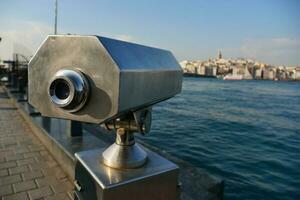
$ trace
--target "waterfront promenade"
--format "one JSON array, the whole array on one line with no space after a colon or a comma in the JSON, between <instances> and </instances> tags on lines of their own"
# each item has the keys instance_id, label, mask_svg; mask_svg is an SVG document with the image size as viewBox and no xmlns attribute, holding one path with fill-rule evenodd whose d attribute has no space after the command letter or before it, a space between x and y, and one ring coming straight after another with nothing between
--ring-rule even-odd
<instances>
[{"instance_id":1,"label":"waterfront promenade","mask_svg":"<svg viewBox=\"0 0 300 200\"><path fill-rule=\"evenodd\" d=\"M32 132L29 126L25 122L19 113L17 109L6 95L2 87L0 85L0 200L23 200L44 199L48 200L71 199L71 195L72 185L67 176L63 171L44 146Z\"/></svg>"}]
</instances>

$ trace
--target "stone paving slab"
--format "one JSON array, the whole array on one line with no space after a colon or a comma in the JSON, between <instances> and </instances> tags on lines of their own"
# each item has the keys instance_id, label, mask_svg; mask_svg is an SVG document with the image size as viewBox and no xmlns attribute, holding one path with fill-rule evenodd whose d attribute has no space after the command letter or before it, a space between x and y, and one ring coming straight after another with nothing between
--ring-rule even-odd
<instances>
[{"instance_id":1,"label":"stone paving slab","mask_svg":"<svg viewBox=\"0 0 300 200\"><path fill-rule=\"evenodd\" d=\"M17 109L8 98L4 98L4 92L0 85L0 200L14 200L53 199L57 200L62 199L72 199L72 185L67 176L58 164L53 158L42 143L38 140L29 127L20 115Z\"/></svg>"}]
</instances>

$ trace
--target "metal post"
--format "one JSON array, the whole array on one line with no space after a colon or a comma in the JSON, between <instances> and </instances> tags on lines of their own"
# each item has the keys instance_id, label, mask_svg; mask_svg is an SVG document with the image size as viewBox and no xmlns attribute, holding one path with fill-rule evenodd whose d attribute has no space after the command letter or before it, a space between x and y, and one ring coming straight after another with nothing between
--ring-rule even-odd
<instances>
[{"instance_id":1,"label":"metal post","mask_svg":"<svg viewBox=\"0 0 300 200\"><path fill-rule=\"evenodd\" d=\"M55 1L55 22L54 33L56 36L57 32L57 13L58 9L57 11L58 7L57 9L58 5L58 1L56 0Z\"/></svg>"},{"instance_id":2,"label":"metal post","mask_svg":"<svg viewBox=\"0 0 300 200\"><path fill-rule=\"evenodd\" d=\"M11 74L12 78L12 88L15 88L13 89L17 88L17 84L18 72L18 64L19 66L18 58L18 54L15 54L15 58L14 63L12 69L12 74L11 72L12 76Z\"/></svg>"},{"instance_id":3,"label":"metal post","mask_svg":"<svg viewBox=\"0 0 300 200\"><path fill-rule=\"evenodd\" d=\"M66 130L68 137L71 137L82 136L82 123L78 121L70 120L71 121L67 121L67 126Z\"/></svg>"},{"instance_id":4,"label":"metal post","mask_svg":"<svg viewBox=\"0 0 300 200\"><path fill-rule=\"evenodd\" d=\"M51 131L51 118L49 117L42 117L42 126L46 131L50 133Z\"/></svg>"}]
</instances>

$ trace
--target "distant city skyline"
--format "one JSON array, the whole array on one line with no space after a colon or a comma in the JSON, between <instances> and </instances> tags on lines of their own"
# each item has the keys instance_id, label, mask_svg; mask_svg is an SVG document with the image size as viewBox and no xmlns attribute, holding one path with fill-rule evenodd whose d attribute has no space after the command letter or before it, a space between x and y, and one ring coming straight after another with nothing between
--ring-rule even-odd
<instances>
[{"instance_id":1,"label":"distant city skyline","mask_svg":"<svg viewBox=\"0 0 300 200\"><path fill-rule=\"evenodd\" d=\"M249 58L276 65L295 65L300 66L300 12L300 1L294 0L265 0L241 1L237 0L225 1L218 0L206 1L199 1L195 0L185 1L176 0L170 1L163 1L155 0L151 1L141 0L120 1L96 0L79 1L65 0L58 0L58 34L95 34L167 49L172 51L178 60L204 60L210 58L215 58L221 50L224 58L235 58L240 57ZM0 44L0 59L10 59L13 51L20 51L26 54L32 54L47 35L54 33L54 10L55 0L1 0L0 5L1 9L0 16L0 36L2 40Z\"/></svg>"}]
</instances>

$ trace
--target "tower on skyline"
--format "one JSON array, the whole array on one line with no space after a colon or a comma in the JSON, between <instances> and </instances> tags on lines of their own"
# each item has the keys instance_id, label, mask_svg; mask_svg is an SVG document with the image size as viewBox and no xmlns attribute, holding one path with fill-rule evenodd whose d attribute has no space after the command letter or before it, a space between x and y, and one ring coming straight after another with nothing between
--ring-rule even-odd
<instances>
[{"instance_id":1,"label":"tower on skyline","mask_svg":"<svg viewBox=\"0 0 300 200\"><path fill-rule=\"evenodd\" d=\"M218 58L218 59L222 59L222 54L220 50L219 49Z\"/></svg>"}]
</instances>

